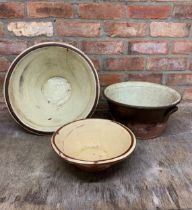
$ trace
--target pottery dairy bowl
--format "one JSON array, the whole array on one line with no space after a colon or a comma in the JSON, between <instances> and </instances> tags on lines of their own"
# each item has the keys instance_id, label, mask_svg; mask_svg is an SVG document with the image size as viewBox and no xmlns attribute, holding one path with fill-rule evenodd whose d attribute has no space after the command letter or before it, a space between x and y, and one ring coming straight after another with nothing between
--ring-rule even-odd
<instances>
[{"instance_id":1,"label":"pottery dairy bowl","mask_svg":"<svg viewBox=\"0 0 192 210\"><path fill-rule=\"evenodd\" d=\"M133 151L136 145L136 140L134 134L127 128L119 123L108 120L100 119L86 119L73 122L60 128L53 134L51 142L54 150L59 156L68 162L73 164L85 170L90 171L97 171L105 169L114 164L128 157Z\"/></svg>"},{"instance_id":2,"label":"pottery dairy bowl","mask_svg":"<svg viewBox=\"0 0 192 210\"><path fill-rule=\"evenodd\" d=\"M10 67L5 80L4 89L5 100L10 112L16 121L26 129L34 133L43 134L48 134L53 132L61 126L75 120L86 118L92 114L97 104L99 95L99 83L96 71L90 59L80 50L70 45L62 43L55 43L51 42L36 45L24 51L15 59Z\"/></svg>"},{"instance_id":3,"label":"pottery dairy bowl","mask_svg":"<svg viewBox=\"0 0 192 210\"><path fill-rule=\"evenodd\" d=\"M118 121L129 127L134 133L138 138L145 139L153 138L159 136L163 132L166 127L167 121L170 115L178 109L176 105L180 102L181 98L180 94L176 91L166 86L161 85L153 83L145 82L123 82L121 83L117 83L109 86L104 90L104 94L107 99L110 109L113 118Z\"/></svg>"}]
</instances>

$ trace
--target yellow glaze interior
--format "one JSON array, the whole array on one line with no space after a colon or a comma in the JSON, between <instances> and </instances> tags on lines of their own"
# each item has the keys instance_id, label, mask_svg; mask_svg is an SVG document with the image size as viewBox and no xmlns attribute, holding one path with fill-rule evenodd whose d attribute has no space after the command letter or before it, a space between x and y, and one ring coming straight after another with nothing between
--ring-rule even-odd
<instances>
[{"instance_id":1,"label":"yellow glaze interior","mask_svg":"<svg viewBox=\"0 0 192 210\"><path fill-rule=\"evenodd\" d=\"M121 155L127 151L131 145L132 141L131 136L127 129L118 124L108 120L94 119L86 119L88 120L83 120L75 122L65 126L61 129L59 131L55 136L55 143L57 147L61 152L70 157L81 160L92 161L104 160L107 159L114 158Z\"/></svg>"}]
</instances>

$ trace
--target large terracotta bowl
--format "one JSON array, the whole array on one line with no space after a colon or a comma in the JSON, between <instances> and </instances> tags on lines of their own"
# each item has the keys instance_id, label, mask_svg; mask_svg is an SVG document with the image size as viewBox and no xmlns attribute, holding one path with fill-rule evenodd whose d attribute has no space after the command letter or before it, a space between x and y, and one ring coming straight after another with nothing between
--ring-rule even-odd
<instances>
[{"instance_id":1,"label":"large terracotta bowl","mask_svg":"<svg viewBox=\"0 0 192 210\"><path fill-rule=\"evenodd\" d=\"M29 48L23 52L14 60L9 69L4 84L4 93L7 106L11 114L19 124L29 131L39 134L49 134L53 132L61 126L75 120L82 119L91 116L97 104L99 95L99 82L97 73L91 60L80 50L68 44L50 42L36 45Z\"/></svg>"},{"instance_id":2,"label":"large terracotta bowl","mask_svg":"<svg viewBox=\"0 0 192 210\"><path fill-rule=\"evenodd\" d=\"M52 137L51 141L53 148L58 155L66 161L77 166L78 167L88 171L97 171L105 169L114 164L128 157L133 151L136 145L136 140L134 134L127 128L119 123L108 120L100 119L86 119L74 122L64 126L57 130Z\"/></svg>"},{"instance_id":3,"label":"large terracotta bowl","mask_svg":"<svg viewBox=\"0 0 192 210\"><path fill-rule=\"evenodd\" d=\"M121 83L117 83L109 86L104 90L104 94L107 99L111 112L113 118L118 121L129 127L139 139L147 139L154 138L158 136L165 130L169 116L179 108L176 105L180 102L181 98L179 93L173 89L166 86L161 85L153 83L145 82L123 82Z\"/></svg>"}]
</instances>

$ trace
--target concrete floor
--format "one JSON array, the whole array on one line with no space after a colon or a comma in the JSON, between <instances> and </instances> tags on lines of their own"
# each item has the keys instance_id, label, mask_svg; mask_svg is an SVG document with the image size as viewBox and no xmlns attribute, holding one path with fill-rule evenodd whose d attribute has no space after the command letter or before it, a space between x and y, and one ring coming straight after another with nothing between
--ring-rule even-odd
<instances>
[{"instance_id":1,"label":"concrete floor","mask_svg":"<svg viewBox=\"0 0 192 210\"><path fill-rule=\"evenodd\" d=\"M78 169L73 166L66 163L56 155L51 146L50 141L50 136L38 136L27 133L22 128L17 125L6 111L0 113L0 200L0 209L4 210L19 209L23 210L32 209L49 209L80 210L105 209L103 210L133 209L137 210L168 209L192 209L192 104L185 103L179 106L179 111L171 116L166 130L161 137L151 140L137 140L137 145L133 154L123 162L112 167L105 171L98 173L87 173Z\"/></svg>"}]
</instances>

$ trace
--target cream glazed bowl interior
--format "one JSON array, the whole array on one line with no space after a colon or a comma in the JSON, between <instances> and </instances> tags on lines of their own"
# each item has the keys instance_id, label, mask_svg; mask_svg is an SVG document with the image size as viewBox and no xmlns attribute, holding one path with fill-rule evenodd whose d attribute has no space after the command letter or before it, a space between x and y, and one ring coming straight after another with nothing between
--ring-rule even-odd
<instances>
[{"instance_id":1,"label":"cream glazed bowl interior","mask_svg":"<svg viewBox=\"0 0 192 210\"><path fill-rule=\"evenodd\" d=\"M116 122L110 120L100 119L85 119L83 120L79 120L64 126L58 129L53 135L51 140L52 146L56 153L62 158L68 162L74 164L79 167L85 170L90 171L97 171L105 169L114 164L126 158L134 151L136 144L136 139L134 135L131 130L124 126Z\"/></svg>"},{"instance_id":2,"label":"cream glazed bowl interior","mask_svg":"<svg viewBox=\"0 0 192 210\"><path fill-rule=\"evenodd\" d=\"M14 60L9 69L4 84L4 95L7 106L11 114L19 124L29 131L39 134L49 134L53 132L63 125L73 121L91 116L98 102L100 87L97 73L92 62L83 52L71 45L63 43L49 42L32 46L23 52Z\"/></svg>"}]
</instances>

